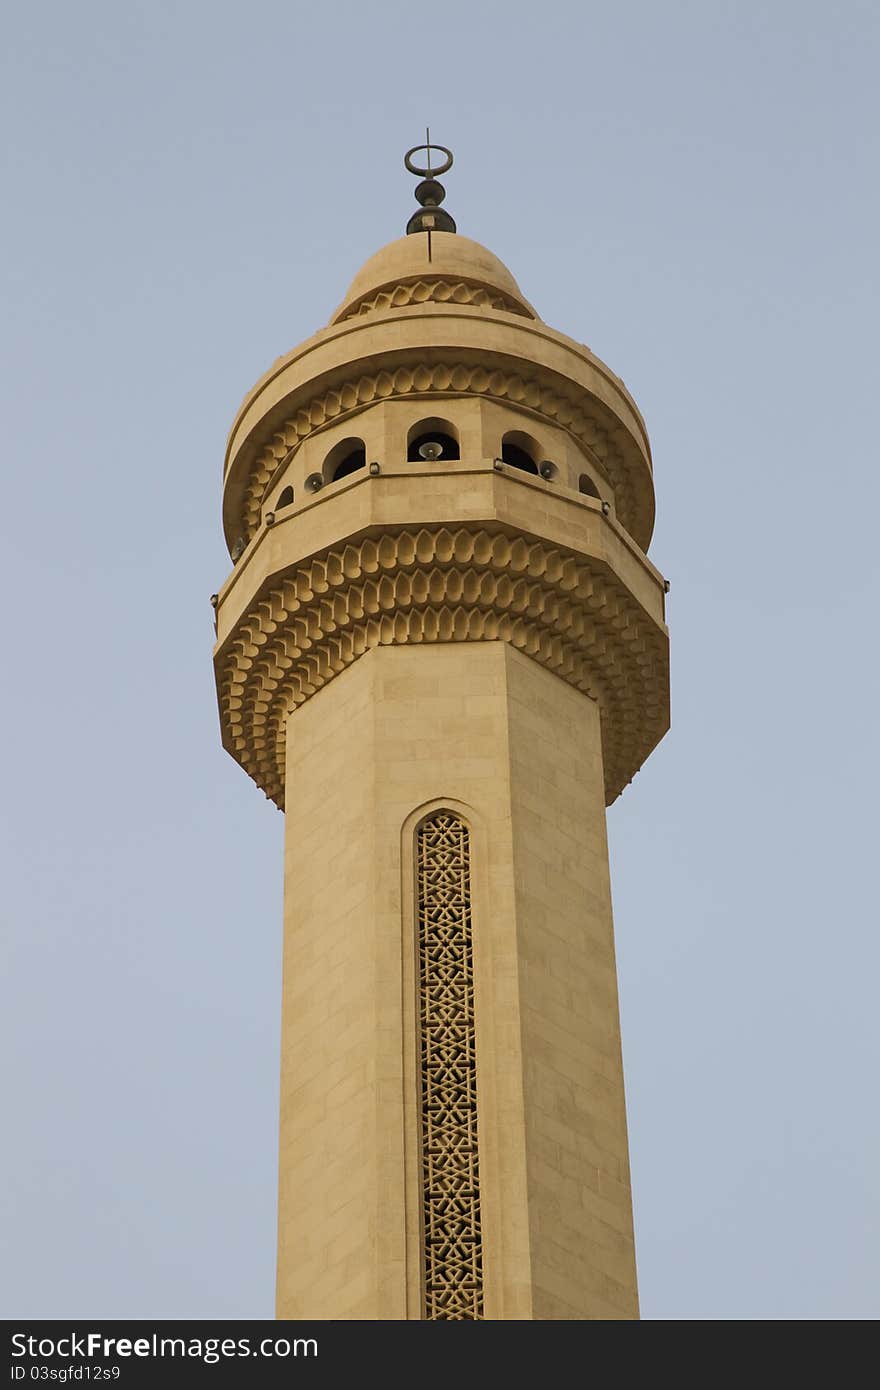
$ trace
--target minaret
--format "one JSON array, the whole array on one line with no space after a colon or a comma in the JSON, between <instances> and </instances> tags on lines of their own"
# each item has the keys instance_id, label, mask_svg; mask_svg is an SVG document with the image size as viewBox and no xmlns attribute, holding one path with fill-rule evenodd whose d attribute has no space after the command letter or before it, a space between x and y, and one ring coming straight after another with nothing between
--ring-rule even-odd
<instances>
[{"instance_id":1,"label":"minaret","mask_svg":"<svg viewBox=\"0 0 880 1390\"><path fill-rule=\"evenodd\" d=\"M216 666L223 744L286 817L277 1310L284 1319L633 1319L638 1309L605 813L669 726L664 580L646 557L655 512L650 453L644 422L623 383L590 351L542 322L505 266L486 248L457 234L437 179L453 162L442 146L410 150L406 166L422 178L406 235L367 260L327 327L275 363L244 399L231 431L224 469L224 527L235 566L216 599Z\"/></svg>"}]
</instances>

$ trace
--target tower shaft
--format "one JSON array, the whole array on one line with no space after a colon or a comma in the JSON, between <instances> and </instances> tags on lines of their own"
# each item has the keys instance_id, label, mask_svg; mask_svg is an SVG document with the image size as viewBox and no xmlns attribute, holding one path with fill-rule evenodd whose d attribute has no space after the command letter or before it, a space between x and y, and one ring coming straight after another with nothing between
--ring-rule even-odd
<instances>
[{"instance_id":1,"label":"tower shaft","mask_svg":"<svg viewBox=\"0 0 880 1390\"><path fill-rule=\"evenodd\" d=\"M287 815L280 1161L278 1316L396 1319L426 1317L426 1285L454 1281L463 1243L431 1262L424 1238L433 1220L431 1184L439 1180L426 1150L419 1038L426 971L419 969L419 880L415 832L436 811L452 810L470 830L468 890L473 928L473 1011L452 1042L476 1053L478 1180L455 1216L480 1242L482 1315L488 1318L631 1318L638 1315L605 820L598 706L509 645L497 642L376 647L291 716L287 745L287 784L299 792ZM471 1121L459 1091L445 1120L444 1143L467 1148Z\"/></svg>"}]
</instances>

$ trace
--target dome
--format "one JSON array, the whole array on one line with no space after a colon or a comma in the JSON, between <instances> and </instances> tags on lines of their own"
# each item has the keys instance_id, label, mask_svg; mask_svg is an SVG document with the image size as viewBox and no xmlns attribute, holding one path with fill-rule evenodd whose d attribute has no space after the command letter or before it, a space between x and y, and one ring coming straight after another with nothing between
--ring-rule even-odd
<instances>
[{"instance_id":1,"label":"dome","mask_svg":"<svg viewBox=\"0 0 880 1390\"><path fill-rule=\"evenodd\" d=\"M369 259L355 277L342 303L331 319L332 324L370 311L421 303L432 300L498 308L534 319L539 317L523 295L507 267L490 251L479 243L454 233L434 232L431 236L431 260L428 259L428 239L426 233L414 233L388 244Z\"/></svg>"}]
</instances>

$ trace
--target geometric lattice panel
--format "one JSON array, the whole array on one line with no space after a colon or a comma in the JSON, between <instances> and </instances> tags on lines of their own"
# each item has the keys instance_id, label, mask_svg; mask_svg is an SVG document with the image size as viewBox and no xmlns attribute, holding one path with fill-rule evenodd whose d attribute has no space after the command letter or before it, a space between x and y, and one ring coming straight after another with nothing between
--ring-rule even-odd
<instances>
[{"instance_id":1,"label":"geometric lattice panel","mask_svg":"<svg viewBox=\"0 0 880 1390\"><path fill-rule=\"evenodd\" d=\"M417 836L421 1113L425 1298L424 1318L431 1320L462 1320L483 1318L483 1285L479 1185L469 833L462 820L451 812L441 810L420 825Z\"/></svg>"}]
</instances>

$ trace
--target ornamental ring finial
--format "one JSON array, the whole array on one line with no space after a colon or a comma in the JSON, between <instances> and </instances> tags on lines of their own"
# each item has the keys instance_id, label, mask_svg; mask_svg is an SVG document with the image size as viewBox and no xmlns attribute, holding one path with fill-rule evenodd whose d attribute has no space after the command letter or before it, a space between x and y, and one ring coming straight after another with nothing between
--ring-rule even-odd
<instances>
[{"instance_id":1,"label":"ornamental ring finial","mask_svg":"<svg viewBox=\"0 0 880 1390\"><path fill-rule=\"evenodd\" d=\"M446 147L436 145L429 141L428 143L416 146L407 151L404 157L405 166L410 173L421 178L434 178L448 171L453 166L453 153ZM432 169L431 160L431 150L442 152L446 157L440 166ZM428 155L427 167L422 167L414 163L412 157L424 149Z\"/></svg>"}]
</instances>

